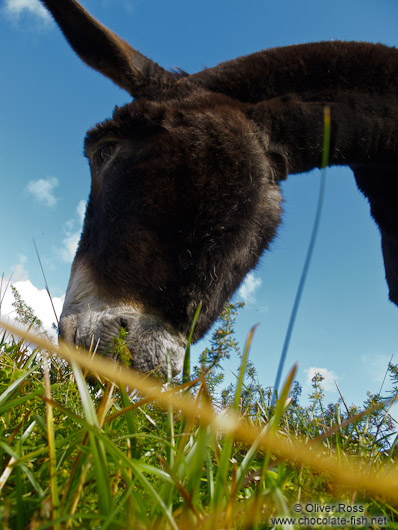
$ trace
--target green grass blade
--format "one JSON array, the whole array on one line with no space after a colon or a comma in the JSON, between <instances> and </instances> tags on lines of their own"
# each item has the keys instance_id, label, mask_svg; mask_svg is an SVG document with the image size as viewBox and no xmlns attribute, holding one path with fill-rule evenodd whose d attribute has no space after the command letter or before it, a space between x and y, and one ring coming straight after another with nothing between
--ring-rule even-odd
<instances>
[{"instance_id":1,"label":"green grass blade","mask_svg":"<svg viewBox=\"0 0 398 530\"><path fill-rule=\"evenodd\" d=\"M167 462L170 468L174 467L175 438L174 427L174 418L173 407L169 406L167 409L166 431L167 437L170 442L166 447L167 451ZM172 380L171 361L170 357L170 353L168 350L167 354L168 360L168 385L170 385Z\"/></svg>"},{"instance_id":2,"label":"green grass blade","mask_svg":"<svg viewBox=\"0 0 398 530\"><path fill-rule=\"evenodd\" d=\"M127 456L109 437L104 434L95 426L90 424L86 419L82 418L70 410L58 403L52 403L56 407L84 428L107 449L109 457L120 467L124 466L126 469L131 469L134 475L144 488L152 499L153 503L157 504L161 512L168 521L170 525L174 530L179 530L166 505L156 489L144 475L143 473L152 470L144 464ZM110 514L111 507L108 512Z\"/></svg>"},{"instance_id":3,"label":"green grass blade","mask_svg":"<svg viewBox=\"0 0 398 530\"><path fill-rule=\"evenodd\" d=\"M241 487L243 481L257 452L262 440L263 436L271 431L275 432L279 424L281 418L285 410L288 394L291 388L297 369L297 365L294 365L289 374L282 390L281 398L278 401L274 414L269 423L265 425L255 442L251 446L238 467L236 479L237 483L237 490ZM264 462L268 461L266 456Z\"/></svg>"},{"instance_id":4,"label":"green grass blade","mask_svg":"<svg viewBox=\"0 0 398 530\"><path fill-rule=\"evenodd\" d=\"M291 369L288 374L284 383L280 397L277 402L275 407L274 414L271 420L272 429L275 432L279 424L283 414L285 410L288 397L290 391L298 368L296 363Z\"/></svg>"},{"instance_id":5,"label":"green grass blade","mask_svg":"<svg viewBox=\"0 0 398 530\"><path fill-rule=\"evenodd\" d=\"M227 478L230 465L230 461L233 445L233 436L226 436L221 454L221 456L215 480L214 491L214 495L212 501L212 509L216 509L221 501L222 497L228 498ZM245 345L239 375L232 408L236 411L239 407L240 398L243 384L244 375L250 347L257 324L250 329Z\"/></svg>"},{"instance_id":6,"label":"green grass blade","mask_svg":"<svg viewBox=\"0 0 398 530\"><path fill-rule=\"evenodd\" d=\"M82 372L79 366L74 362L72 366L79 391L87 423L92 427L89 432L93 463L96 479L96 485L98 492L101 513L108 514L111 508L112 502L112 498L109 485L110 481L109 476L107 472L108 468L105 450L103 443L97 436L94 436L94 432L100 432L100 429L95 408Z\"/></svg>"},{"instance_id":7,"label":"green grass blade","mask_svg":"<svg viewBox=\"0 0 398 530\"><path fill-rule=\"evenodd\" d=\"M129 483L129 479L127 477L127 482L128 486L127 489L119 499L117 504L105 520L100 526L100 530L107 530L111 526L112 530L119 527L123 530L130 528L136 528L136 525L129 512L124 522L121 523L114 520L123 509L125 505L131 503L134 507L135 513L136 511L138 520L140 521L139 528L149 528L150 526L149 521L142 509L140 499L134 491L135 487L134 480Z\"/></svg>"},{"instance_id":8,"label":"green grass blade","mask_svg":"<svg viewBox=\"0 0 398 530\"><path fill-rule=\"evenodd\" d=\"M17 513L17 530L24 530L27 522L25 518L25 506L23 498L23 483L21 475L21 470L18 466L15 471L16 477L16 489Z\"/></svg>"},{"instance_id":9,"label":"green grass blade","mask_svg":"<svg viewBox=\"0 0 398 530\"><path fill-rule=\"evenodd\" d=\"M15 452L9 445L2 441L0 441L0 446L9 456L13 457L15 461L14 466L15 469L18 465L26 476L29 481L39 496L40 500L44 498L45 494L43 490L37 480L34 473L24 464L19 464L19 458L18 453Z\"/></svg>"},{"instance_id":10,"label":"green grass blade","mask_svg":"<svg viewBox=\"0 0 398 530\"><path fill-rule=\"evenodd\" d=\"M44 388L39 388L41 389L29 393L17 398L15 398L5 402L0 408L0 416L9 410L20 406L27 402L33 401L36 398L43 395L45 391Z\"/></svg>"},{"instance_id":11,"label":"green grass blade","mask_svg":"<svg viewBox=\"0 0 398 530\"><path fill-rule=\"evenodd\" d=\"M191 500L194 505L197 501L199 496L199 490L201 485L203 465L208 455L208 447L209 431L208 427L201 425L198 430L195 436L196 442L186 458L188 467L187 468L188 472L187 477L187 489L191 496Z\"/></svg>"},{"instance_id":12,"label":"green grass blade","mask_svg":"<svg viewBox=\"0 0 398 530\"><path fill-rule=\"evenodd\" d=\"M202 306L202 302L200 302L196 311L194 317L191 328L187 343L185 354L183 367L182 382L183 383L190 381L190 348L193 335L195 327L201 311Z\"/></svg>"},{"instance_id":13,"label":"green grass blade","mask_svg":"<svg viewBox=\"0 0 398 530\"><path fill-rule=\"evenodd\" d=\"M325 106L324 113L324 131L322 161L322 169L320 186L316 212L311 236L298 287L296 293L283 345L275 382L273 400L273 404L275 404L284 366L299 307L301 300L310 265L320 224L321 215L323 207L326 184L326 168L328 164L329 157L330 135L331 124L330 117L330 108Z\"/></svg>"},{"instance_id":14,"label":"green grass blade","mask_svg":"<svg viewBox=\"0 0 398 530\"><path fill-rule=\"evenodd\" d=\"M259 324L257 324L251 328L247 337L242 358L241 366L240 367L239 376L236 389L233 404L233 409L238 410L242 390L243 382L247 361L250 348L253 336Z\"/></svg>"},{"instance_id":15,"label":"green grass blade","mask_svg":"<svg viewBox=\"0 0 398 530\"><path fill-rule=\"evenodd\" d=\"M129 438L130 442L130 453L132 458L137 458L137 447L135 434L137 433L136 428L134 416L133 411L127 410L123 415L127 427L127 431L130 436ZM128 395L125 386L120 386L119 389L123 406L126 409L131 403Z\"/></svg>"},{"instance_id":16,"label":"green grass blade","mask_svg":"<svg viewBox=\"0 0 398 530\"><path fill-rule=\"evenodd\" d=\"M52 519L57 519L58 515L59 502L57 474L56 472L57 468L57 463L55 445L54 421L53 408L50 402L51 398L51 387L48 363L48 355L45 353L43 360L44 382L46 398L46 419L47 435L49 454L49 471L50 487L52 506ZM60 528L58 523L54 523L54 530L58 530Z\"/></svg>"},{"instance_id":17,"label":"green grass blade","mask_svg":"<svg viewBox=\"0 0 398 530\"><path fill-rule=\"evenodd\" d=\"M214 496L214 464L213 464L211 452L209 446L206 451L206 468L207 490L207 494L208 504L210 505L211 501Z\"/></svg>"},{"instance_id":18,"label":"green grass blade","mask_svg":"<svg viewBox=\"0 0 398 530\"><path fill-rule=\"evenodd\" d=\"M28 379L31 374L39 369L39 365L36 365L23 374L6 389L0 396L0 407L2 407L10 397L26 379Z\"/></svg>"}]
</instances>

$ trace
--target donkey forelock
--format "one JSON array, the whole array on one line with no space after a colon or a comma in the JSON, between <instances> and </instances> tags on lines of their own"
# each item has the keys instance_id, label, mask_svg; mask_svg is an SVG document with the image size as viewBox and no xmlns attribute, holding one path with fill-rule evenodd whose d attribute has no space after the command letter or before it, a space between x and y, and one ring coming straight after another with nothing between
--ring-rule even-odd
<instances>
[{"instance_id":1,"label":"donkey forelock","mask_svg":"<svg viewBox=\"0 0 398 530\"><path fill-rule=\"evenodd\" d=\"M111 79L135 98L133 102L115 110L112 118L88 131L84 149L90 162L92 183L82 235L73 265L60 325L61 335L68 341L89 345L93 334L101 352L111 353L111 343L121 328L125 328L133 365L144 372L156 368L166 375L169 352L174 375L182 368L184 348L196 308L202 301L203 307L195 332L195 340L204 334L275 235L281 214L279 181L289 174L308 170L321 164L324 105L331 107L332 116L330 163L352 166L359 186L369 199L373 215L380 228L391 299L398 304L398 190L397 177L398 129L398 51L381 45L335 42L303 45L274 49L243 57L193 75L168 72L136 50L88 14L75 0L41 0L50 10L72 47L85 62Z\"/></svg>"}]
</instances>

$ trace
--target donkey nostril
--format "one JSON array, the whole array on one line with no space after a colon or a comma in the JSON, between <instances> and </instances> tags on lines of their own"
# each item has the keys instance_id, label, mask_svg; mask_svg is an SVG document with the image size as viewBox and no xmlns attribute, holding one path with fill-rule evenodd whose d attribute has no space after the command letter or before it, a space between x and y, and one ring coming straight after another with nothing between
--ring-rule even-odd
<instances>
[{"instance_id":1,"label":"donkey nostril","mask_svg":"<svg viewBox=\"0 0 398 530\"><path fill-rule=\"evenodd\" d=\"M128 329L128 322L125 318L121 318L120 321L120 327L124 329L127 333Z\"/></svg>"}]
</instances>

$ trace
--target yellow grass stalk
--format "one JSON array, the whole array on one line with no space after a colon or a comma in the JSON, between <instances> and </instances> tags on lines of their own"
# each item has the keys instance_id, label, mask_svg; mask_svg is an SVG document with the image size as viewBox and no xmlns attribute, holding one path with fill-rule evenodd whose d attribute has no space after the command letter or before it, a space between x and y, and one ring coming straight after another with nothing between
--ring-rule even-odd
<instances>
[{"instance_id":1,"label":"yellow grass stalk","mask_svg":"<svg viewBox=\"0 0 398 530\"><path fill-rule=\"evenodd\" d=\"M299 439L285 438L263 432L239 417L231 411L228 415L217 415L206 402L195 403L190 399L180 394L178 388L166 391L153 379L147 378L132 369L124 367L109 359L96 357L92 359L83 351L66 345L62 343L58 346L53 345L41 337L0 320L0 326L12 333L19 336L43 349L52 351L69 362L74 362L91 371L95 371L104 377L119 384L134 388L156 401L165 408L171 406L181 411L186 417L191 419L196 418L216 431L223 432L249 444L258 443L259 447L266 451L270 450L286 460L305 465L317 472L329 474L339 486L354 488L398 502L398 475L396 466L390 465L386 466L384 472L377 472L368 469L364 470L360 463L348 458L340 463L337 457L325 455L325 449L321 445L312 443L309 447Z\"/></svg>"},{"instance_id":2,"label":"yellow grass stalk","mask_svg":"<svg viewBox=\"0 0 398 530\"><path fill-rule=\"evenodd\" d=\"M47 352L43 356L43 366L46 403L46 412L47 434L49 453L50 477L50 484L52 515L52 519L55 521L58 517L59 501L57 475L57 464L55 448L55 439L54 424L53 407L51 404L51 387L49 371L49 358ZM54 528L55 530L60 528L60 522L54 522ZM46 350L51 350L51 348L46 348Z\"/></svg>"}]
</instances>

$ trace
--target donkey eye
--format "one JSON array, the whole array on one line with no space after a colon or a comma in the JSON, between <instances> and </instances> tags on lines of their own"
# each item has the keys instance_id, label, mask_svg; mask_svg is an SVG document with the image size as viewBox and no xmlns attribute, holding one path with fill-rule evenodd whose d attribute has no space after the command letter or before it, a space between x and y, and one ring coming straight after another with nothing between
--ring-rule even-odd
<instances>
[{"instance_id":1,"label":"donkey eye","mask_svg":"<svg viewBox=\"0 0 398 530\"><path fill-rule=\"evenodd\" d=\"M95 170L98 171L104 163L105 163L111 158L115 151L117 144L113 142L108 143L104 144L96 150L92 158L92 162Z\"/></svg>"},{"instance_id":2,"label":"donkey eye","mask_svg":"<svg viewBox=\"0 0 398 530\"><path fill-rule=\"evenodd\" d=\"M109 158L110 159L116 147L116 144L112 143L108 143L101 147L99 151L99 155L102 162L106 162Z\"/></svg>"}]
</instances>

